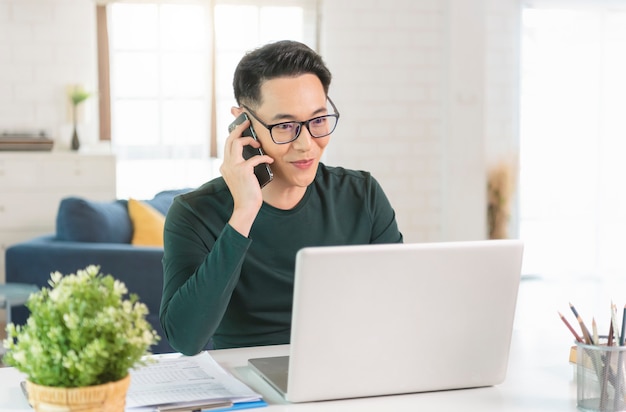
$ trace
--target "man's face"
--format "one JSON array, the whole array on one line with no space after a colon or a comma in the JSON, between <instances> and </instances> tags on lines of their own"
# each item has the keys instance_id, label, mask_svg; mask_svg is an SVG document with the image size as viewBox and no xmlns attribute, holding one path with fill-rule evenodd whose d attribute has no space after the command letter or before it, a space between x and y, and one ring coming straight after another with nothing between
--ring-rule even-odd
<instances>
[{"instance_id":1,"label":"man's face","mask_svg":"<svg viewBox=\"0 0 626 412\"><path fill-rule=\"evenodd\" d=\"M290 121L306 121L312 118L328 114L326 96L322 85L318 77L312 74L305 74L295 77L282 77L266 81L261 88L261 105L255 108L250 107L258 117L268 125ZM274 181L265 187L272 190L299 187L306 187L311 184L316 174L319 162L325 148L329 142L330 136L319 138L312 138L307 128L303 126L299 136L295 141L285 144L277 144L272 141L269 131L255 119L251 118L254 129L265 153L274 159L271 168L274 174Z\"/></svg>"}]
</instances>

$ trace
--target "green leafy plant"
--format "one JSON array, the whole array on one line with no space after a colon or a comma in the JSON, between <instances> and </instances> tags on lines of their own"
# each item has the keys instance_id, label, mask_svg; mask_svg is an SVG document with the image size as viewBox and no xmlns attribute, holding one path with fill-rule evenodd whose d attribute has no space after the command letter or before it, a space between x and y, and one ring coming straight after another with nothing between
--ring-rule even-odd
<instances>
[{"instance_id":1,"label":"green leafy plant","mask_svg":"<svg viewBox=\"0 0 626 412\"><path fill-rule=\"evenodd\" d=\"M92 96L92 93L85 90L82 86L76 85L69 90L68 95L72 103L72 118L74 129L76 129L77 119L77 111L78 105Z\"/></svg>"},{"instance_id":2,"label":"green leafy plant","mask_svg":"<svg viewBox=\"0 0 626 412\"><path fill-rule=\"evenodd\" d=\"M116 381L125 377L133 366L144 364L149 347L160 339L145 317L148 312L147 306L139 301L135 293L124 299L128 292L124 283L100 272L100 266L91 265L84 269L65 276L58 272L51 273L50 288L45 287L30 296L26 304L31 313L25 325L8 324L4 345L7 350L3 362L14 367L27 375L29 381L40 385L56 387L83 387Z\"/></svg>"},{"instance_id":3,"label":"green leafy plant","mask_svg":"<svg viewBox=\"0 0 626 412\"><path fill-rule=\"evenodd\" d=\"M83 87L79 86L74 86L71 90L69 94L70 100L71 98L72 104L76 107L82 102L86 100L90 97L91 97L92 93L86 91Z\"/></svg>"}]
</instances>

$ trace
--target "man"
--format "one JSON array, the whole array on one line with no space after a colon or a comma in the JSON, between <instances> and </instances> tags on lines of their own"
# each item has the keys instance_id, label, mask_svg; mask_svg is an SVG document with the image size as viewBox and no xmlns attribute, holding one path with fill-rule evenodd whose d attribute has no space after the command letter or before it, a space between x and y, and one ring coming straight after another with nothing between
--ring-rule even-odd
<instances>
[{"instance_id":1,"label":"man","mask_svg":"<svg viewBox=\"0 0 626 412\"><path fill-rule=\"evenodd\" d=\"M160 317L168 341L174 349L190 356L199 352L211 342L214 348L224 348L289 343L295 261L297 250L309 246L403 242L393 210L380 186L369 173L325 166L320 160L340 116L328 95L331 74L318 54L303 44L291 41L281 41L264 46L245 55L237 67L234 76L234 95L239 106L230 109L234 117L245 111L250 120L233 129L225 143L224 160L220 169L222 176L207 183L196 190L176 198L167 215L164 234L164 285ZM269 163L274 179L261 189L253 170L260 163ZM244 160L242 153L244 145L262 148L265 154ZM250 125L255 131L259 142L250 137L242 137L242 131Z\"/></svg>"}]
</instances>

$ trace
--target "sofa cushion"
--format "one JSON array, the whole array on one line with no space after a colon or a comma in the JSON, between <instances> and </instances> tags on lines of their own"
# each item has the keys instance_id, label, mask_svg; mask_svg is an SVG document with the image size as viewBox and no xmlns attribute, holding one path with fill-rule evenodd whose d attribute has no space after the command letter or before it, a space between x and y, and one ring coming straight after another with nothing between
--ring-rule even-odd
<instances>
[{"instance_id":1,"label":"sofa cushion","mask_svg":"<svg viewBox=\"0 0 626 412\"><path fill-rule=\"evenodd\" d=\"M128 212L132 223L133 233L131 242L133 245L148 246L158 246L163 247L163 233L165 218L163 214L147 203L136 199L130 198L128 201Z\"/></svg>"},{"instance_id":2,"label":"sofa cushion","mask_svg":"<svg viewBox=\"0 0 626 412\"><path fill-rule=\"evenodd\" d=\"M151 199L144 201L148 204L160 212L165 216L168 210L172 203L175 196L188 192L192 190L191 188L186 188L184 189L179 189L162 191L158 193Z\"/></svg>"},{"instance_id":3,"label":"sofa cushion","mask_svg":"<svg viewBox=\"0 0 626 412\"><path fill-rule=\"evenodd\" d=\"M76 197L68 197L61 200L57 215L56 224L57 240L84 242L130 243L132 235L132 227L125 200L102 202L92 201Z\"/></svg>"}]
</instances>

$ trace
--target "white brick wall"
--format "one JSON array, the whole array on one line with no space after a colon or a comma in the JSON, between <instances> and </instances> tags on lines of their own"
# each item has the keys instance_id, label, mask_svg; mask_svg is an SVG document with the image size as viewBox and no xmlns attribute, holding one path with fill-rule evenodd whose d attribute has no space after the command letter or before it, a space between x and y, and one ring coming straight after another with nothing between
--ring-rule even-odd
<instances>
[{"instance_id":1,"label":"white brick wall","mask_svg":"<svg viewBox=\"0 0 626 412\"><path fill-rule=\"evenodd\" d=\"M428 241L483 238L485 234L485 174L489 163L517 149L517 101L519 0L322 0L321 50L334 75L330 93L342 114L340 125L327 152L325 162L371 171L384 187L397 212L400 225L407 241ZM92 0L0 0L0 128L44 128L57 138L57 146L68 145L71 128L65 101L66 84L81 83L93 91L97 87L95 39L95 8ZM95 140L97 135L97 99L85 101L86 121L80 133L85 141Z\"/></svg>"},{"instance_id":2,"label":"white brick wall","mask_svg":"<svg viewBox=\"0 0 626 412\"><path fill-rule=\"evenodd\" d=\"M70 84L82 84L89 90L97 90L97 79L95 37L95 11L94 2L86 0L0 0L0 130L11 129L46 130L55 140L55 148L68 148L72 129L65 88ZM92 98L82 104L84 123L79 125L81 140L86 143L97 140L97 99Z\"/></svg>"},{"instance_id":3,"label":"white brick wall","mask_svg":"<svg viewBox=\"0 0 626 412\"><path fill-rule=\"evenodd\" d=\"M520 58L521 6L518 0L489 0L487 12L487 62L486 69L488 84L486 91L486 97L488 117L486 123L486 153L488 166L503 159L509 159L514 162L519 162L519 92ZM517 236L519 228L517 219L511 219L509 232L513 236ZM516 217L518 209L515 198L512 214Z\"/></svg>"},{"instance_id":4,"label":"white brick wall","mask_svg":"<svg viewBox=\"0 0 626 412\"><path fill-rule=\"evenodd\" d=\"M330 93L343 115L326 157L327 162L371 171L384 187L394 206L406 241L434 241L484 238L486 233L485 174L490 162L515 149L517 138L517 40L518 0L400 0L386 1L335 0L323 2L321 50L334 75Z\"/></svg>"}]
</instances>

